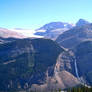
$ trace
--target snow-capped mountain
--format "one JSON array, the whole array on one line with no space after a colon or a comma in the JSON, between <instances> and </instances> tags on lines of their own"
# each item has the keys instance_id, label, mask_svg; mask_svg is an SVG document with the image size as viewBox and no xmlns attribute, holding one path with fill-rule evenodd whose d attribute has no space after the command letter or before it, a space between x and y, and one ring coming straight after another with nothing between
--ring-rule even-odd
<instances>
[{"instance_id":1,"label":"snow-capped mountain","mask_svg":"<svg viewBox=\"0 0 92 92\"><path fill-rule=\"evenodd\" d=\"M35 36L36 35L44 36L45 38L49 38L55 40L59 35L73 27L75 25L71 24L62 22L53 22L46 24L40 28L36 30Z\"/></svg>"}]
</instances>

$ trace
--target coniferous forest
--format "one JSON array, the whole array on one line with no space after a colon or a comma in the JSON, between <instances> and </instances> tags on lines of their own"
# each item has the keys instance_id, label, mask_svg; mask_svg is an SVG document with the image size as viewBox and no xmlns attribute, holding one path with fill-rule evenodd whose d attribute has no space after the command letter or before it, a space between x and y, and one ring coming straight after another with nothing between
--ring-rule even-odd
<instances>
[{"instance_id":1,"label":"coniferous forest","mask_svg":"<svg viewBox=\"0 0 92 92\"><path fill-rule=\"evenodd\" d=\"M92 92L92 87L89 88L84 86L80 86L82 87L76 87L69 89L66 91L64 92ZM61 90L61 92L62 92L62 91Z\"/></svg>"}]
</instances>

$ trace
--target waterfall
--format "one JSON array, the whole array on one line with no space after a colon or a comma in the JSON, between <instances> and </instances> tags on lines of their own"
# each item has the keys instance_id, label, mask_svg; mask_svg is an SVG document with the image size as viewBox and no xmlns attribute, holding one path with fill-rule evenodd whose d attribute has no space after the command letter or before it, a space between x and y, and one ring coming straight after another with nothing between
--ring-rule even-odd
<instances>
[{"instance_id":1,"label":"waterfall","mask_svg":"<svg viewBox=\"0 0 92 92\"><path fill-rule=\"evenodd\" d=\"M80 80L78 72L77 63L75 58L74 62L76 75L78 79L79 80Z\"/></svg>"},{"instance_id":2,"label":"waterfall","mask_svg":"<svg viewBox=\"0 0 92 92\"><path fill-rule=\"evenodd\" d=\"M89 88L90 88L92 87L88 85L79 77L77 65L76 58L74 56L74 62L76 75L81 84Z\"/></svg>"}]
</instances>

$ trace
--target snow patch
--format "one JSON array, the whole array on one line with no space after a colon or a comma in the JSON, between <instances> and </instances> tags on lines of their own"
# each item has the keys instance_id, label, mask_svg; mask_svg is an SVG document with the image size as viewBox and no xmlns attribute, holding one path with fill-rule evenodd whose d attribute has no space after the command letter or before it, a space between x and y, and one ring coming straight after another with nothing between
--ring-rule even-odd
<instances>
[{"instance_id":1,"label":"snow patch","mask_svg":"<svg viewBox=\"0 0 92 92\"><path fill-rule=\"evenodd\" d=\"M68 26L66 25L68 24L64 24L64 27Z\"/></svg>"},{"instance_id":2,"label":"snow patch","mask_svg":"<svg viewBox=\"0 0 92 92\"><path fill-rule=\"evenodd\" d=\"M15 29L10 29L13 31L20 33L26 37L34 37L39 38L43 38L43 36L41 36L35 35L36 31L35 30L27 29L21 29L17 28Z\"/></svg>"},{"instance_id":3,"label":"snow patch","mask_svg":"<svg viewBox=\"0 0 92 92\"><path fill-rule=\"evenodd\" d=\"M37 30L37 32L46 32L46 30Z\"/></svg>"}]
</instances>

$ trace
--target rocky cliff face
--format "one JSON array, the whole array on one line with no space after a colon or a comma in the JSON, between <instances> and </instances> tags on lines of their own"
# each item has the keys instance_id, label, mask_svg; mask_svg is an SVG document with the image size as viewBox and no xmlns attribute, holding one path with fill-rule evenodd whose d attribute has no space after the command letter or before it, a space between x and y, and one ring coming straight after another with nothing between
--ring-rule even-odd
<instances>
[{"instance_id":1,"label":"rocky cliff face","mask_svg":"<svg viewBox=\"0 0 92 92\"><path fill-rule=\"evenodd\" d=\"M44 83L40 85L34 84L32 86L30 90L37 90L41 91L42 89L42 91L46 90L44 91L48 90L46 91L52 90L56 90L57 89L58 91L59 88L63 89L75 86L80 84L80 82L77 78L75 71L74 59L74 55L72 51L66 51L62 52L58 57L54 68L54 74L53 75L49 75L49 68L46 73L46 74L45 78L46 76L46 79Z\"/></svg>"},{"instance_id":2,"label":"rocky cliff face","mask_svg":"<svg viewBox=\"0 0 92 92\"><path fill-rule=\"evenodd\" d=\"M92 59L92 41L91 40L89 41L85 41L80 44L77 46L76 47L74 50L76 51L74 51L75 53L76 59L78 67L79 73L79 77L83 77L86 82L86 84L92 85L92 72L91 74L92 70L92 61L91 63Z\"/></svg>"}]
</instances>

